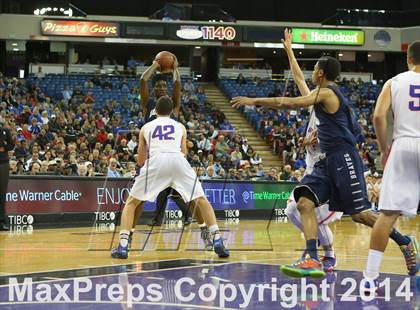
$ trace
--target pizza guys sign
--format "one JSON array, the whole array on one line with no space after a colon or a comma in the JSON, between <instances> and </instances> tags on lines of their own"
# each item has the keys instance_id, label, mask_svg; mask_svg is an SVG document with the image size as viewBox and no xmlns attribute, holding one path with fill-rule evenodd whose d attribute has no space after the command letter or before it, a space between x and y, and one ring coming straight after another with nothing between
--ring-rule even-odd
<instances>
[{"instance_id":1,"label":"pizza guys sign","mask_svg":"<svg viewBox=\"0 0 420 310\"><path fill-rule=\"evenodd\" d=\"M119 24L114 22L81 21L75 20L41 20L41 30L43 35L71 36L77 36L100 37L118 37L120 29Z\"/></svg>"}]
</instances>

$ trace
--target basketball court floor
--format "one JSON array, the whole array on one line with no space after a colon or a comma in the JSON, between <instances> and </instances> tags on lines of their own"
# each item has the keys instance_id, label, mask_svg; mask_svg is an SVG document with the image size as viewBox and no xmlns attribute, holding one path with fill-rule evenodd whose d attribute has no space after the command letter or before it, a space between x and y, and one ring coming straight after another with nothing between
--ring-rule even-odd
<instances>
[{"instance_id":1,"label":"basketball court floor","mask_svg":"<svg viewBox=\"0 0 420 310\"><path fill-rule=\"evenodd\" d=\"M291 263L299 257L303 243L302 235L289 223L283 221L274 221L270 223L260 220L221 221L220 226L232 256L224 261L212 252L204 252L198 227L194 224L184 229L175 222L152 229L145 225L137 226L130 255L127 260L117 260L110 257L110 247L118 238L111 228L105 226L53 229L38 229L21 232L12 231L0 233L0 309L194 309L371 309L419 309L419 299L414 278L407 278L404 259L397 246L391 241L384 258L381 279L385 281L383 291L371 301L362 300L359 290L352 282L359 283L362 278L362 271L365 266L369 243L370 230L345 218L331 225L335 238L335 248L338 259L338 269L322 280L307 280L306 284L300 279L292 279L285 276L279 270L280 264ZM117 301L103 291L87 290L74 299L72 283L79 278L84 279L83 285L95 287L99 284L104 286L137 284L144 288L143 295L134 300L124 295ZM413 233L420 239L420 220L416 219L401 219L398 225L401 231ZM32 291L26 291L27 295L19 300L19 289L11 290L11 283L21 283L29 279L32 283ZM44 284L53 287L50 300L43 302L37 284ZM307 284L314 284L318 290L305 293L300 289ZM56 287L71 286L66 295ZM325 293L328 298L311 298L310 294L320 295ZM324 293L321 289L323 281L329 284ZM157 295L150 286L159 287Z\"/></svg>"}]
</instances>

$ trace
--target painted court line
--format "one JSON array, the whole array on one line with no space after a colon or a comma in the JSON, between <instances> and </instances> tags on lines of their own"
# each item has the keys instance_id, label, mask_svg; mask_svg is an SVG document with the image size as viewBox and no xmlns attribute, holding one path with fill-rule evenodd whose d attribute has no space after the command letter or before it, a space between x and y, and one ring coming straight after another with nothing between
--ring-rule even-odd
<instances>
[{"instance_id":1,"label":"painted court line","mask_svg":"<svg viewBox=\"0 0 420 310\"><path fill-rule=\"evenodd\" d=\"M137 302L133 301L132 304L135 305L163 306L169 306L176 307L184 309L189 308L203 309L224 310L239 310L239 308L231 308L211 306L200 305L190 304L165 303L155 302ZM100 301L93 300L91 301L78 301L73 303L71 302L64 302L66 301L60 302L61 301L55 302L0 302L0 305L11 305L42 304L110 304L121 305L128 304L124 302Z\"/></svg>"},{"instance_id":2,"label":"painted court line","mask_svg":"<svg viewBox=\"0 0 420 310\"><path fill-rule=\"evenodd\" d=\"M154 272L163 271L174 270L178 270L191 268L199 268L205 266L210 266L208 267L227 265L231 264L235 264L238 262L226 262L228 263L210 264L209 264L201 266L191 266L177 267L162 269L153 270L139 271L124 272L116 273L112 273L104 275L83 276L79 276L72 278L63 279L55 280L46 280L36 281L32 283L39 283L52 282L61 281L71 281L78 278L87 278L91 279L93 278L104 277L117 276L123 273L124 274L140 274ZM6 284L4 285L0 285L0 289L2 287L6 287L10 286Z\"/></svg>"}]
</instances>

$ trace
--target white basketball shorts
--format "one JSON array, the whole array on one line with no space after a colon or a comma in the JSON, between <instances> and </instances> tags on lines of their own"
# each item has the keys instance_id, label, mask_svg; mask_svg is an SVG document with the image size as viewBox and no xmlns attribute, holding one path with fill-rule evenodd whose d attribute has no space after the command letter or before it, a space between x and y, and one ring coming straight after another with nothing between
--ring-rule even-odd
<instances>
[{"instance_id":1,"label":"white basketball shorts","mask_svg":"<svg viewBox=\"0 0 420 310\"><path fill-rule=\"evenodd\" d=\"M202 186L196 174L182 153L160 153L147 160L141 169L139 174L136 178L134 183L130 191L130 195L141 201L154 201L160 192L169 187L171 187L179 192L185 202L189 202L199 197L205 196Z\"/></svg>"},{"instance_id":2,"label":"white basketball shorts","mask_svg":"<svg viewBox=\"0 0 420 310\"><path fill-rule=\"evenodd\" d=\"M404 216L416 216L420 198L420 138L401 137L394 141L385 167L379 199L379 210L398 211Z\"/></svg>"}]
</instances>

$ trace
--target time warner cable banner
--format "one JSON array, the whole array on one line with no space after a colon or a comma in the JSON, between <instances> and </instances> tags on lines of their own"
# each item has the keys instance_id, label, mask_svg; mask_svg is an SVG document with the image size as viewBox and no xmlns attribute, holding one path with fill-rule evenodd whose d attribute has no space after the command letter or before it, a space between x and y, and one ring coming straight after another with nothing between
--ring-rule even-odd
<instances>
[{"instance_id":1,"label":"time warner cable banner","mask_svg":"<svg viewBox=\"0 0 420 310\"><path fill-rule=\"evenodd\" d=\"M45 177L32 178L28 177L12 177L9 183L8 192L6 196L6 210L8 214L67 213L76 212L80 213L103 211L112 212L119 211L123 206L131 185L130 180L125 178L109 178ZM292 190L295 184L291 183L211 181L204 181L203 186L207 197L215 210L227 210L231 209L244 210L263 209L284 208ZM146 202L145 211L152 211L156 208L154 202ZM169 210L177 210L176 206L171 200L168 207Z\"/></svg>"}]
</instances>

